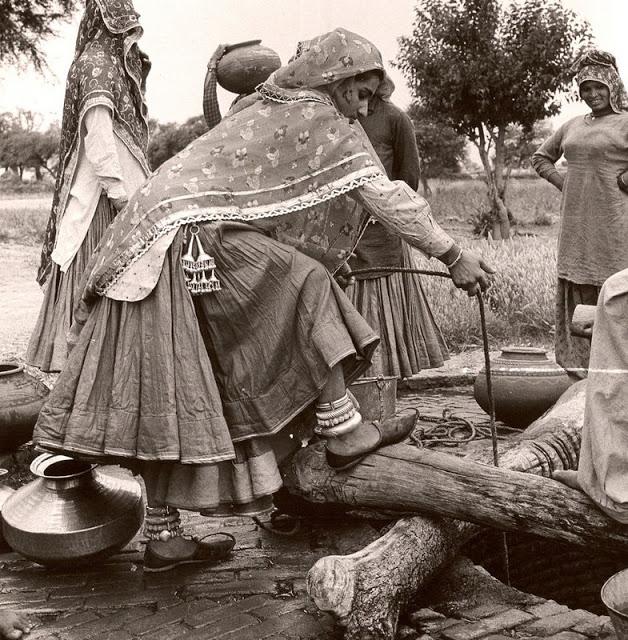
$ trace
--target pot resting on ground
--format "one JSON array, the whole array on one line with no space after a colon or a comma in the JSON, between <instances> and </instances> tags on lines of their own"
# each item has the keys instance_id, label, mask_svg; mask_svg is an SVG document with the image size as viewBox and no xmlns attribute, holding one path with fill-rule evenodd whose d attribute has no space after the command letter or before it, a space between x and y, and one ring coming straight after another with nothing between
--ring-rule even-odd
<instances>
[{"instance_id":1,"label":"pot resting on ground","mask_svg":"<svg viewBox=\"0 0 628 640\"><path fill-rule=\"evenodd\" d=\"M31 465L31 471L37 479L21 487L8 498L2 507L3 533L6 541L13 550L38 563L51 566L67 566L100 560L118 551L132 539L141 525L144 511L141 488L136 480L119 472L106 472L96 465L80 461L61 455L46 453L37 457Z\"/></svg>"},{"instance_id":2,"label":"pot resting on ground","mask_svg":"<svg viewBox=\"0 0 628 640\"><path fill-rule=\"evenodd\" d=\"M1 362L0 367L0 454L12 452L18 447L31 439L34 426L39 412L49 392L48 388L33 376L26 372L23 365L11 362Z\"/></svg>"},{"instance_id":3,"label":"pot resting on ground","mask_svg":"<svg viewBox=\"0 0 628 640\"><path fill-rule=\"evenodd\" d=\"M498 420L512 427L525 428L549 409L570 386L571 382L565 370L547 357L546 351L538 348L520 347L504 347L499 356L491 360L491 376L495 406L495 415ZM489 413L489 406L486 371L483 367L474 382L474 397L483 410Z\"/></svg>"}]
</instances>

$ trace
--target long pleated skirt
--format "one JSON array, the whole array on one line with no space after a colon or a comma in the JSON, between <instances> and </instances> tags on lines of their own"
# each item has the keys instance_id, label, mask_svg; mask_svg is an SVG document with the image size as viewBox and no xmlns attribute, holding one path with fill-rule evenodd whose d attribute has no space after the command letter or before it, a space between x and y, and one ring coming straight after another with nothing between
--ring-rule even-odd
<instances>
[{"instance_id":1,"label":"long pleated skirt","mask_svg":"<svg viewBox=\"0 0 628 640\"><path fill-rule=\"evenodd\" d=\"M127 303L99 297L86 317L68 361L41 412L33 438L40 446L102 461L157 462L163 465L162 491L157 501L187 509L219 509L224 512L234 505L242 507L276 491L281 485L275 446L285 446L286 428L313 405L329 378L332 366L341 365L348 384L368 369L378 338L321 264L294 249L240 224L202 225L199 236L206 251L215 257L222 291L192 297L188 292L180 262L185 242L185 229L176 234L155 288L143 301Z\"/></svg>"},{"instance_id":2,"label":"long pleated skirt","mask_svg":"<svg viewBox=\"0 0 628 640\"><path fill-rule=\"evenodd\" d=\"M368 377L384 376L409 377L424 369L440 367L449 356L446 344L433 316L426 296L422 287L419 274L394 273L385 277L358 280L347 289L347 294L355 307L380 336L380 344L374 353L372 366L363 374ZM404 245L403 252L403 266L408 267L414 266L409 249Z\"/></svg>"},{"instance_id":3,"label":"long pleated skirt","mask_svg":"<svg viewBox=\"0 0 628 640\"><path fill-rule=\"evenodd\" d=\"M30 339L25 358L27 363L47 372L56 372L61 370L65 364L68 355L67 342L67 335L73 321L73 309L78 299L78 290L85 268L104 232L117 213L104 193L99 201L86 237L69 269L64 274L60 270L59 265L53 264L36 324Z\"/></svg>"}]
</instances>

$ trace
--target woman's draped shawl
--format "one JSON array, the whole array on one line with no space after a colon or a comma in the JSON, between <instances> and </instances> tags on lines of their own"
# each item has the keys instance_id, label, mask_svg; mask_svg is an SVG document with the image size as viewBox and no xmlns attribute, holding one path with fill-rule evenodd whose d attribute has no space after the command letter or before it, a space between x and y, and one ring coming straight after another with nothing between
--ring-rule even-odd
<instances>
[{"instance_id":1,"label":"woman's draped shawl","mask_svg":"<svg viewBox=\"0 0 628 640\"><path fill-rule=\"evenodd\" d=\"M96 105L105 105L112 111L114 131L149 174L149 165L147 157L148 135L147 111L141 86L147 63L136 44L143 32L138 22L138 16L130 0L87 0L85 13L80 23L74 59L67 76L59 154L59 165L52 206L45 235L37 281L42 285L47 280L51 266L51 254L54 248L58 223L65 210L77 165L82 120L88 109Z\"/></svg>"},{"instance_id":2,"label":"woman's draped shawl","mask_svg":"<svg viewBox=\"0 0 628 640\"><path fill-rule=\"evenodd\" d=\"M278 240L292 245L321 261L332 271L347 260L361 234L364 218L361 208L344 195L360 186L383 176L374 151L362 129L340 114L326 94L303 87L299 77L307 77L307 84L319 86L382 66L380 53L367 41L342 29L329 34L333 47L314 51L317 72L304 73L307 53L279 71L258 89L258 99L227 117L218 125L161 166L133 196L125 210L116 218L103 237L85 292L103 295L164 235L181 226L200 222L231 221L257 224ZM272 218L275 224L265 225L259 222Z\"/></svg>"}]
</instances>

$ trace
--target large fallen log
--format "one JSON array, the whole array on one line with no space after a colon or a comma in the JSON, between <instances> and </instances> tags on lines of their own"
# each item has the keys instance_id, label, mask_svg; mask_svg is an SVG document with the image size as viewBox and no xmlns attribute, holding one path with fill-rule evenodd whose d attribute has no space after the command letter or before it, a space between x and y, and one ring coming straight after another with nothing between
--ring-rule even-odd
<instances>
[{"instance_id":1,"label":"large fallen log","mask_svg":"<svg viewBox=\"0 0 628 640\"><path fill-rule=\"evenodd\" d=\"M400 611L447 562L454 558L459 548L480 530L478 526L467 522L438 517L417 516L400 520L381 538L357 553L345 556L332 556L320 559L308 573L308 590L320 609L333 612L346 629L345 638L394 638ZM399 476L390 469L390 450L409 449L401 445L381 450L347 473L335 474L326 464L322 447L314 445L301 450L293 457L284 477L285 484L289 490L314 502L334 502L355 505L362 504L362 495L372 495L383 478L388 478L389 491L382 506L389 509L397 506L395 498L399 487L407 487L409 473ZM555 469L574 468L577 464L584 403L584 384L579 383L566 392L559 403L529 428L521 437L500 445L501 467L547 476ZM486 463L492 459L490 442L485 442L468 451L467 458ZM414 420L414 415L410 413L397 416L401 420Z\"/></svg>"}]
</instances>

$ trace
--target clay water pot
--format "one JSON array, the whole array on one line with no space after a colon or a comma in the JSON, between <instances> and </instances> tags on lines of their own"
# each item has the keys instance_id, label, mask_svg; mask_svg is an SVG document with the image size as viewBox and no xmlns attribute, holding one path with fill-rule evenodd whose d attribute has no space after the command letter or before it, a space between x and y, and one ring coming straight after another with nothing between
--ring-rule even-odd
<instances>
[{"instance_id":1,"label":"clay water pot","mask_svg":"<svg viewBox=\"0 0 628 640\"><path fill-rule=\"evenodd\" d=\"M229 51L222 56L216 67L217 80L221 87L236 94L251 94L257 85L265 81L273 71L277 70L282 65L277 53L271 49L260 44L246 44L242 46L233 45Z\"/></svg>"},{"instance_id":2,"label":"clay water pot","mask_svg":"<svg viewBox=\"0 0 628 640\"><path fill-rule=\"evenodd\" d=\"M49 392L48 388L41 382L25 371L23 366L16 363L6 362L8 363L0 363L0 453L7 453L13 451L19 446L30 440L40 410Z\"/></svg>"},{"instance_id":3,"label":"clay water pot","mask_svg":"<svg viewBox=\"0 0 628 640\"><path fill-rule=\"evenodd\" d=\"M144 510L140 485L134 478L101 470L97 465L76 460L66 456L46 453L39 456L32 462L30 469L37 479L20 488L6 500L2 509L4 538L13 550L38 563L51 566L68 566L101 560L118 551L132 539L142 523Z\"/></svg>"},{"instance_id":4,"label":"clay water pot","mask_svg":"<svg viewBox=\"0 0 628 640\"><path fill-rule=\"evenodd\" d=\"M491 360L491 369L496 419L512 427L525 428L549 409L572 383L564 369L548 358L545 349L509 346L502 349L499 356ZM485 368L482 368L475 381L474 388L474 396L481 408L489 414L488 394Z\"/></svg>"}]
</instances>

